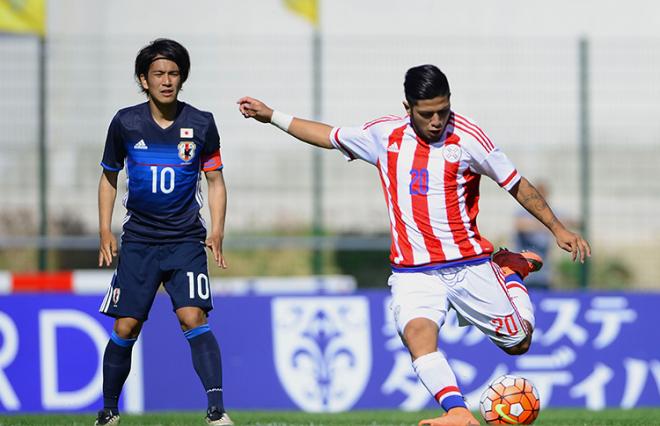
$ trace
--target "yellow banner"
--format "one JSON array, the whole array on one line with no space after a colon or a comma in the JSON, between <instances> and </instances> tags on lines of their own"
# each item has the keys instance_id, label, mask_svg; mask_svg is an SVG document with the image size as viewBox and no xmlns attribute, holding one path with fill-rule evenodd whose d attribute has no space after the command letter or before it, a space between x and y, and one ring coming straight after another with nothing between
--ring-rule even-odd
<instances>
[{"instance_id":1,"label":"yellow banner","mask_svg":"<svg viewBox=\"0 0 660 426\"><path fill-rule=\"evenodd\" d=\"M283 0L286 7L295 13L301 16L313 24L315 27L318 26L318 0Z\"/></svg>"},{"instance_id":2,"label":"yellow banner","mask_svg":"<svg viewBox=\"0 0 660 426\"><path fill-rule=\"evenodd\" d=\"M0 0L0 32L4 32L45 35L45 31L46 21L45 17L46 13L46 0Z\"/></svg>"}]
</instances>

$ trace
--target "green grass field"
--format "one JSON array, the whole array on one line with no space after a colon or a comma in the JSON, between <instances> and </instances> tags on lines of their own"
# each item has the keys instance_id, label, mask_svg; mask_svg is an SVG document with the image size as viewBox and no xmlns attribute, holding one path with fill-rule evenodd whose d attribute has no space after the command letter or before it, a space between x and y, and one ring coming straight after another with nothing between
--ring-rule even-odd
<instances>
[{"instance_id":1,"label":"green grass field","mask_svg":"<svg viewBox=\"0 0 660 426\"><path fill-rule=\"evenodd\" d=\"M232 418L237 426L400 426L415 426L420 419L438 416L438 411L409 412L393 411L358 411L334 414L314 414L298 412L274 411L236 411L231 413ZM608 410L596 412L584 410L562 409L550 409L542 411L535 425L574 426L638 425L643 426L660 425L660 408L645 408L632 410ZM204 425L203 413L174 412L143 415L122 415L122 426L175 426ZM84 415L68 415L10 415L0 416L0 426L36 425L43 426L56 425L79 426L91 426L94 422L94 414Z\"/></svg>"}]
</instances>

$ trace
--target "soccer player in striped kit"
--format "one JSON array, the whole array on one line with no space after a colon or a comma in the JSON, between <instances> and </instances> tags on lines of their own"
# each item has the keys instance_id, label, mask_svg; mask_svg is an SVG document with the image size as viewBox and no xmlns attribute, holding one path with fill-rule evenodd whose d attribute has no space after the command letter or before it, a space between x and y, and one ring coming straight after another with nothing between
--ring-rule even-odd
<instances>
[{"instance_id":1,"label":"soccer player in striped kit","mask_svg":"<svg viewBox=\"0 0 660 426\"><path fill-rule=\"evenodd\" d=\"M360 159L375 166L379 172L389 215L392 241L390 258L392 274L389 280L392 296L391 306L398 331L412 358L414 370L421 381L446 412L441 418L420 420L419 425L476 425L480 424L467 408L455 376L443 354L438 349L438 334L449 308L455 309L461 325L475 325L509 355L521 355L529 349L534 325L534 311L522 279L542 266L542 259L532 252L514 253L504 249L495 252L492 244L479 233L477 222L480 177L485 175L494 180L549 229L560 247L582 262L591 254L589 244L579 235L568 230L555 216L545 200L528 180L521 176L512 163L474 122L451 109L449 84L445 75L434 65L422 65L407 70L404 84L406 117L386 116L357 127L332 127L322 123L300 119L270 108L261 101L248 97L238 100L239 110L244 117L275 125L298 139L318 147L338 150L349 160Z\"/></svg>"}]
</instances>

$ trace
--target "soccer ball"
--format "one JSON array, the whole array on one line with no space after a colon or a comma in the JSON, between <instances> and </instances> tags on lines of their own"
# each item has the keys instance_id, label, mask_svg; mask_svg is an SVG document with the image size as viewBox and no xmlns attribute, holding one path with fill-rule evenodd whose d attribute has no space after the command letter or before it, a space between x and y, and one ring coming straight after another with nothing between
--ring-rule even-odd
<instances>
[{"instance_id":1,"label":"soccer ball","mask_svg":"<svg viewBox=\"0 0 660 426\"><path fill-rule=\"evenodd\" d=\"M532 424L536 419L539 413L540 407L540 399L537 391L533 384L527 379L518 376L510 375L503 375L492 381L483 393L480 399L480 411L487 424Z\"/></svg>"}]
</instances>

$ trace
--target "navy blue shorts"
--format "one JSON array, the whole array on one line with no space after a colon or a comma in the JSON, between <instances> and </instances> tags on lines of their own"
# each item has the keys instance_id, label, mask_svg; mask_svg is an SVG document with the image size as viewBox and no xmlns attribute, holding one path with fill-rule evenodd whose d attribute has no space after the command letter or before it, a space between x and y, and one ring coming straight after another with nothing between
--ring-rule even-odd
<instances>
[{"instance_id":1,"label":"navy blue shorts","mask_svg":"<svg viewBox=\"0 0 660 426\"><path fill-rule=\"evenodd\" d=\"M113 317L131 317L145 322L161 282L170 296L174 311L182 307L198 307L207 312L213 309L213 305L208 274L207 259L205 245L199 242L191 242L160 244L126 242L121 245L117 267L110 286L98 311Z\"/></svg>"}]
</instances>

